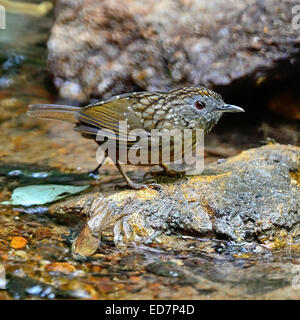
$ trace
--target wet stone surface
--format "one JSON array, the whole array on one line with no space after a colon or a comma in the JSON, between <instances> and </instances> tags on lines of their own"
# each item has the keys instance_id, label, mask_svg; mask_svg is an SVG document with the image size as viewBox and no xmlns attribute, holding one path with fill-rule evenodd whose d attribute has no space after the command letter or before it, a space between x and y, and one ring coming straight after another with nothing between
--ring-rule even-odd
<instances>
[{"instance_id":1,"label":"wet stone surface","mask_svg":"<svg viewBox=\"0 0 300 320\"><path fill-rule=\"evenodd\" d=\"M169 249L165 244L133 245L121 250L116 248L108 235L103 240L100 250L94 256L84 259L73 259L70 249L71 231L75 231L81 222L71 223L67 216L63 221L47 215L18 214L6 211L6 213L1 212L1 228L7 229L6 234L1 229L1 262L5 267L7 279L7 290L0 290L1 299L22 298L31 299L42 298L51 299L56 298L103 299L191 299L278 298L299 298L299 291L294 283L300 258L298 251L291 247L287 247L275 250L253 243L234 244L228 241L203 238L174 236L173 243L169 242ZM7 240L12 234L20 234L28 239L28 246L22 250L13 250ZM11 221L12 214L16 218Z\"/></svg>"},{"instance_id":2,"label":"wet stone surface","mask_svg":"<svg viewBox=\"0 0 300 320\"><path fill-rule=\"evenodd\" d=\"M170 234L195 235L214 238L232 240L236 242L247 241L257 241L265 244L271 248L292 244L298 246L300 215L299 178L300 150L297 146L270 145L245 151L238 155L221 162L209 165L200 176L192 176L169 180L165 177L160 178L163 186L161 191L152 190L132 191L124 191L112 193L94 193L82 196L50 207L50 212L73 212L87 215L90 217L79 238L73 248L75 253L86 255L94 253L100 243L102 232L109 228L112 232L116 245L122 247L127 243L149 243L157 241L161 244L168 244Z\"/></svg>"}]
</instances>

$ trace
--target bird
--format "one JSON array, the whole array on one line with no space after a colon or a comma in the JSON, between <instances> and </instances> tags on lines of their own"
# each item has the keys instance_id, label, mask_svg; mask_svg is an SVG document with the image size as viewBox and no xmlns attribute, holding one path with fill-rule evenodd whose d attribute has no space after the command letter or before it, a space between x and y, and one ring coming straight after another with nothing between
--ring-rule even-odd
<instances>
[{"instance_id":1,"label":"bird","mask_svg":"<svg viewBox=\"0 0 300 320\"><path fill-rule=\"evenodd\" d=\"M240 107L225 103L222 98L221 95L210 89L200 86L190 86L174 89L167 92L159 92L161 91L150 92L144 91L127 93L119 95L82 107L52 104L35 104L29 105L28 115L36 118L62 120L70 122L75 124L74 130L80 133L83 137L96 140L100 147L104 144L104 140L99 142L97 138L102 136L107 138L110 133L111 138L119 148L113 161L126 182L128 187L137 190L143 189L148 187L156 189L162 187L156 183L150 184L136 183L130 179L122 167L120 159L120 150L125 150L126 154L136 141L128 139L129 133L133 130L143 130L151 140L151 133L155 129L163 131L170 130L200 129L204 130L204 134L208 134L220 119L223 113L227 113L246 112ZM162 151L159 147L155 149L159 154L159 164L167 174L174 175L174 170L170 169L168 164L162 162ZM108 155L106 150L103 160L93 172L98 172ZM119 127L120 122L126 123L125 131ZM150 160L143 165L152 165ZM194 140L192 143L194 147Z\"/></svg>"}]
</instances>

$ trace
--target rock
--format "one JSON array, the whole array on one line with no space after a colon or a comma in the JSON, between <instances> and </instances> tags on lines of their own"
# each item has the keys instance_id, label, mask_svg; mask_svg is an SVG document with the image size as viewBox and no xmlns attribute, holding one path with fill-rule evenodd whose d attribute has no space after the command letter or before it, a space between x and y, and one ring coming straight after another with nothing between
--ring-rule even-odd
<instances>
[{"instance_id":1,"label":"rock","mask_svg":"<svg viewBox=\"0 0 300 320\"><path fill-rule=\"evenodd\" d=\"M187 84L200 84L211 87L228 85L239 79L250 79L254 85L259 86L270 78L278 79L299 69L299 33L291 28L292 14L291 9L298 1L257 0L229 1L215 0L211 1L187 0L174 1L170 0L135 0L131 1L117 0L78 0L74 1L56 0L56 20L48 43L49 55L48 60L50 70L54 77L54 82L63 98L74 99L83 102L92 97L108 97L112 95L137 90L164 90ZM282 73L277 68L283 60L287 62Z\"/></svg>"},{"instance_id":2,"label":"rock","mask_svg":"<svg viewBox=\"0 0 300 320\"><path fill-rule=\"evenodd\" d=\"M121 247L131 242L147 244L153 242L158 242L162 245L173 246L172 234L193 235L200 237L226 239L236 242L244 241L264 243L272 248L292 243L297 244L297 238L300 234L300 148L295 146L275 144L271 144L261 147L247 150L234 157L207 166L201 175L174 179L162 178L163 186L162 191L148 190L142 190L138 191L128 190L111 193L92 193L54 205L49 208L50 212L74 212L87 215L89 219L73 246L73 252L82 255L90 255L95 252L104 231L110 233L113 237L116 245Z\"/></svg>"},{"instance_id":3,"label":"rock","mask_svg":"<svg viewBox=\"0 0 300 320\"><path fill-rule=\"evenodd\" d=\"M14 259L19 262L26 262L28 259L28 253L27 255L26 251L22 250L15 250L17 251L13 252Z\"/></svg>"},{"instance_id":4,"label":"rock","mask_svg":"<svg viewBox=\"0 0 300 320\"><path fill-rule=\"evenodd\" d=\"M72 265L70 263L64 262L54 262L47 264L45 268L47 272L52 272L68 274L73 273L76 271L76 268Z\"/></svg>"},{"instance_id":5,"label":"rock","mask_svg":"<svg viewBox=\"0 0 300 320\"><path fill-rule=\"evenodd\" d=\"M13 249L20 250L18 249L23 249L25 248L27 244L27 240L24 238L20 236L15 236L17 237L13 237L11 241L10 245Z\"/></svg>"},{"instance_id":6,"label":"rock","mask_svg":"<svg viewBox=\"0 0 300 320\"><path fill-rule=\"evenodd\" d=\"M7 289L10 294L15 299L24 299L28 296L33 296L46 299L63 298L61 299L72 298L72 293L68 291L64 291L60 289L58 289L53 286L29 277L22 278L17 276L11 275L7 284Z\"/></svg>"}]
</instances>

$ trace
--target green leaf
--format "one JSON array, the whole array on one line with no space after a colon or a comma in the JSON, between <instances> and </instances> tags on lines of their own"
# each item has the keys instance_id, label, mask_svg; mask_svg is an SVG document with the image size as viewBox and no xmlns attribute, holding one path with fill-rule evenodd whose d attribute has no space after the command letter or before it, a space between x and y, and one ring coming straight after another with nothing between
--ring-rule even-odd
<instances>
[{"instance_id":1,"label":"green leaf","mask_svg":"<svg viewBox=\"0 0 300 320\"><path fill-rule=\"evenodd\" d=\"M70 195L78 193L88 188L90 186L86 185L82 186L62 185L49 184L47 185L35 185L16 188L13 192L9 201L0 202L1 204L8 205L20 205L25 206L40 205L53 202L66 197Z\"/></svg>"}]
</instances>

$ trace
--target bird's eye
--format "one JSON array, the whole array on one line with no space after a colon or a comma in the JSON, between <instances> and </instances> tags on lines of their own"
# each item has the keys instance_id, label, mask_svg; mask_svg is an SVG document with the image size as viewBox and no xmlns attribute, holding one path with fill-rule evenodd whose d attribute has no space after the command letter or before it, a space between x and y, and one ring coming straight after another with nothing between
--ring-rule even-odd
<instances>
[{"instance_id":1,"label":"bird's eye","mask_svg":"<svg viewBox=\"0 0 300 320\"><path fill-rule=\"evenodd\" d=\"M195 106L198 110L200 110L206 107L206 104L204 102L200 101L196 101Z\"/></svg>"}]
</instances>

